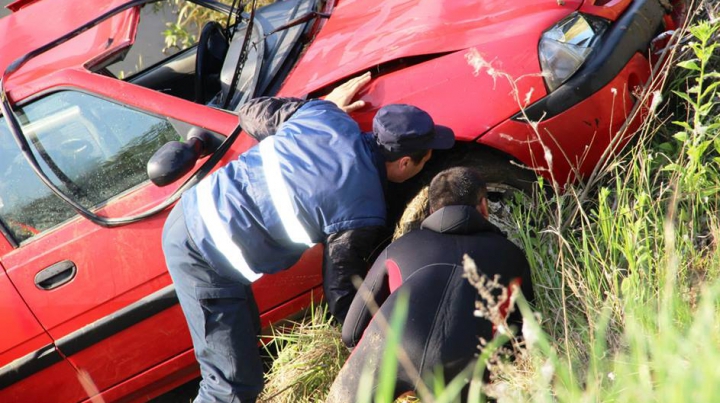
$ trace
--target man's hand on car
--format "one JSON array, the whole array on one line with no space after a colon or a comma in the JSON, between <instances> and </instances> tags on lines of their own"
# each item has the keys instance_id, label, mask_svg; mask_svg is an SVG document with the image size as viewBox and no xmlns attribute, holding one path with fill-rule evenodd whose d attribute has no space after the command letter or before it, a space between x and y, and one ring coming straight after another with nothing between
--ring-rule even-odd
<instances>
[{"instance_id":1,"label":"man's hand on car","mask_svg":"<svg viewBox=\"0 0 720 403\"><path fill-rule=\"evenodd\" d=\"M358 91L370 82L372 78L370 72L367 72L362 75L349 80L332 90L324 99L334 103L345 112L348 113L355 111L365 106L365 102L362 100L352 101Z\"/></svg>"}]
</instances>

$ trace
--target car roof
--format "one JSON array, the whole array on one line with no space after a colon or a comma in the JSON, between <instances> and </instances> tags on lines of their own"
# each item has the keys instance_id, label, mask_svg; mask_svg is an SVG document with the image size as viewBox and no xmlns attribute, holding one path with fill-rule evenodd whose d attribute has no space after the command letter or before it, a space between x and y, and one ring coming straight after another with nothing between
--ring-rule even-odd
<instances>
[{"instance_id":1,"label":"car roof","mask_svg":"<svg viewBox=\"0 0 720 403\"><path fill-rule=\"evenodd\" d=\"M4 72L10 64L27 54L55 40L112 9L128 2L127 0L95 0L91 2L60 0L40 0L23 6L12 14L0 20L0 71ZM130 9L119 14L82 33L77 37L54 48L32 60L11 76L6 84L6 88L16 100L27 95L25 90L16 95L12 92L54 71L69 68L80 68L89 62L95 61L115 52L120 48L129 44L133 36L139 14L136 10Z\"/></svg>"}]
</instances>

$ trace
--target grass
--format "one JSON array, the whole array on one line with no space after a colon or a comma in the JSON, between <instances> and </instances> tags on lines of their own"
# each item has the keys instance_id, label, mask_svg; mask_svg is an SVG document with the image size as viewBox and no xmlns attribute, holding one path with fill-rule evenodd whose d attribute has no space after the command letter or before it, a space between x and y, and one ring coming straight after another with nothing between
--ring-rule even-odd
<instances>
[{"instance_id":1,"label":"grass","mask_svg":"<svg viewBox=\"0 0 720 403\"><path fill-rule=\"evenodd\" d=\"M491 378L500 386L488 391L502 401L543 401L566 402L591 401L659 401L712 401L720 391L720 372L712 363L720 351L718 340L720 288L718 277L718 202L720 149L716 67L719 59L716 50L718 24L705 21L691 27L679 62L667 76L672 79L663 110L656 110L642 129L638 142L616 159L610 160L593 183L575 187L538 204L545 226L538 232L529 227L529 217L516 216L538 289L535 309L540 318L536 326L537 342L529 344L519 363L497 367ZM526 308L526 320L533 322L536 317Z\"/></svg>"},{"instance_id":2,"label":"grass","mask_svg":"<svg viewBox=\"0 0 720 403\"><path fill-rule=\"evenodd\" d=\"M676 62L659 78L666 81L663 92L649 93L654 109L633 142L622 154L608 160L587 183L575 185L538 202L531 216L519 212L515 215L520 237L531 264L537 296L534 306L518 301L526 321L526 346L512 364L499 359L488 360L492 383L482 386L485 393L503 402L710 402L720 395L720 278L720 254L716 245L720 229L720 125L718 96L720 56L717 51L720 22L716 17L720 6L708 0L697 5L704 14L696 18L677 49ZM455 401L447 386L420 397L423 402ZM375 396L375 402L391 401L386 397ZM324 385L329 385L333 376L327 376Z\"/></svg>"},{"instance_id":3,"label":"grass","mask_svg":"<svg viewBox=\"0 0 720 403\"><path fill-rule=\"evenodd\" d=\"M315 402L324 400L332 381L349 355L349 350L342 344L339 326L329 320L325 307L319 307L312 310L310 316L301 322L293 324L290 329L274 330L267 351L275 351L273 363L266 377L266 384L260 401L278 403Z\"/></svg>"}]
</instances>

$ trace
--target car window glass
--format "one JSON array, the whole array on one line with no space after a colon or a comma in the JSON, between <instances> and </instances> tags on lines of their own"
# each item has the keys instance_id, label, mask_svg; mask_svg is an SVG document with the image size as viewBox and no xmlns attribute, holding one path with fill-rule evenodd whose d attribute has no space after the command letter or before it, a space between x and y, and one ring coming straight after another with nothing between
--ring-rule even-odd
<instances>
[{"instance_id":1,"label":"car window glass","mask_svg":"<svg viewBox=\"0 0 720 403\"><path fill-rule=\"evenodd\" d=\"M63 91L52 94L23 107L17 113L33 153L50 180L85 207L91 208L147 180L146 162L163 143L181 138L168 121L88 94L71 91ZM75 211L55 195L40 180L23 158L5 123L4 118L0 118L0 220L16 242L20 243L76 215Z\"/></svg>"},{"instance_id":2,"label":"car window glass","mask_svg":"<svg viewBox=\"0 0 720 403\"><path fill-rule=\"evenodd\" d=\"M135 41L124 59L108 66L107 69L118 78L125 79L197 44L203 24L208 21L213 20L224 24L227 17L223 14L184 0L165 0L148 4L141 9L140 18ZM220 0L228 4L232 2Z\"/></svg>"}]
</instances>

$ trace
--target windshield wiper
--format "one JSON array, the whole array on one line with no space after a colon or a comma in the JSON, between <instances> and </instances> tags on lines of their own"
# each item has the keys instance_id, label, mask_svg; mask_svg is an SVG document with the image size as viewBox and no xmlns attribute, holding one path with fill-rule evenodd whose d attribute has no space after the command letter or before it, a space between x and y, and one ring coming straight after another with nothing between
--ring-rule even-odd
<instances>
[{"instance_id":1,"label":"windshield wiper","mask_svg":"<svg viewBox=\"0 0 720 403\"><path fill-rule=\"evenodd\" d=\"M315 11L311 11L286 23L276 28L264 36L265 38L276 33L293 27L302 23L304 23L316 18L328 18L332 15L328 13L323 13Z\"/></svg>"},{"instance_id":2,"label":"windshield wiper","mask_svg":"<svg viewBox=\"0 0 720 403\"><path fill-rule=\"evenodd\" d=\"M247 60L249 47L255 18L256 0L252 0L250 13L239 57L232 78L227 96L223 101L223 109L227 109L233 98L236 90L241 73Z\"/></svg>"}]
</instances>

